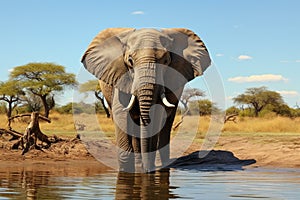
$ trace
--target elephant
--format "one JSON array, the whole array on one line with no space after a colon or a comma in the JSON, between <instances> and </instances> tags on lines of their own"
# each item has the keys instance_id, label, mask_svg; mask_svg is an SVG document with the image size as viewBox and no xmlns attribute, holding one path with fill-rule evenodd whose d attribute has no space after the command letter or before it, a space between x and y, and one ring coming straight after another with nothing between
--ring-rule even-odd
<instances>
[{"instance_id":1,"label":"elephant","mask_svg":"<svg viewBox=\"0 0 300 200\"><path fill-rule=\"evenodd\" d=\"M159 151L162 166L167 166L170 161L170 134L181 94L186 83L198 76L202 75L205 70L212 64L208 50L203 42L193 31L183 28L167 28L163 29L145 28L138 29L132 28L107 28L99 33L92 41L82 57L81 61L86 69L98 79L103 94L107 102L114 122L118 152L119 171L135 172L139 165L145 173L154 171L156 168L155 164L156 152Z\"/></svg>"}]
</instances>

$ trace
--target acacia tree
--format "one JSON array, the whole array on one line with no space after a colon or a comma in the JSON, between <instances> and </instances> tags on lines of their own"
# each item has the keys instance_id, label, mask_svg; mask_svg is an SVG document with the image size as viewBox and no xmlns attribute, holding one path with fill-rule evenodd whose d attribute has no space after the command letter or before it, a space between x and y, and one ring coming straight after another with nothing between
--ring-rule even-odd
<instances>
[{"instance_id":1,"label":"acacia tree","mask_svg":"<svg viewBox=\"0 0 300 200\"><path fill-rule=\"evenodd\" d=\"M15 107L21 102L21 97L22 95L23 97L24 93L21 89L20 85L16 82L18 81L11 80L9 80L5 82L0 82L0 99L1 101L5 101L7 104L6 112L7 118L10 118L12 116L12 112Z\"/></svg>"},{"instance_id":2,"label":"acacia tree","mask_svg":"<svg viewBox=\"0 0 300 200\"><path fill-rule=\"evenodd\" d=\"M108 109L105 105L104 101L104 97L101 90L98 80L90 80L84 83L79 86L79 91L83 93L90 92L94 92L94 94L96 97L101 103L108 118L110 117L110 114Z\"/></svg>"},{"instance_id":3,"label":"acacia tree","mask_svg":"<svg viewBox=\"0 0 300 200\"><path fill-rule=\"evenodd\" d=\"M183 105L186 111L187 109L188 111L188 105L192 98L195 97L199 97L204 96L204 92L197 88L188 88L184 90L180 99L180 101ZM187 113L189 115L191 114L189 110Z\"/></svg>"},{"instance_id":4,"label":"acacia tree","mask_svg":"<svg viewBox=\"0 0 300 200\"><path fill-rule=\"evenodd\" d=\"M199 114L201 116L210 115L214 113L219 112L220 110L215 103L207 99L202 99L204 100L199 100L191 101L189 104L190 110L193 115L197 115Z\"/></svg>"},{"instance_id":5,"label":"acacia tree","mask_svg":"<svg viewBox=\"0 0 300 200\"><path fill-rule=\"evenodd\" d=\"M29 63L22 66L15 67L12 71L10 75L12 79L17 81L23 87L25 92L30 92L40 98L44 108L44 116L47 117L49 116L49 113L53 105L49 105L55 101L48 101L49 97L53 96L54 92L58 92L63 90L67 86L75 86L77 83L75 79L75 75L71 73L66 73L63 66L52 63Z\"/></svg>"},{"instance_id":6,"label":"acacia tree","mask_svg":"<svg viewBox=\"0 0 300 200\"><path fill-rule=\"evenodd\" d=\"M257 117L262 110L268 105L271 105L275 107L278 107L284 104L284 102L280 94L274 91L267 90L267 88L265 87L259 87L257 88L250 88L246 89L245 93L241 94L234 98L233 99L234 103L240 104L243 105L245 104L249 106L254 109L255 116Z\"/></svg>"}]
</instances>

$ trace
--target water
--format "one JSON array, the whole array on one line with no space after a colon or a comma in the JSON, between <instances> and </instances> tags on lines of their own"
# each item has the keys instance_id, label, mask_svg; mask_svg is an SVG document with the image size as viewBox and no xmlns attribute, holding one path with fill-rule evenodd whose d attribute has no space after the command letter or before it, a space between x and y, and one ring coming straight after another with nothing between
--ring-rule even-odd
<instances>
[{"instance_id":1,"label":"water","mask_svg":"<svg viewBox=\"0 0 300 200\"><path fill-rule=\"evenodd\" d=\"M97 170L89 167L72 168L72 164L53 167L41 164L34 167L22 166L0 167L0 199L173 199L177 198L188 199L291 199L299 199L300 193L300 169L276 169L254 168L248 168L244 170L232 171L207 171L185 170L174 170L157 172L153 174L133 174L121 173L110 171Z\"/></svg>"}]
</instances>

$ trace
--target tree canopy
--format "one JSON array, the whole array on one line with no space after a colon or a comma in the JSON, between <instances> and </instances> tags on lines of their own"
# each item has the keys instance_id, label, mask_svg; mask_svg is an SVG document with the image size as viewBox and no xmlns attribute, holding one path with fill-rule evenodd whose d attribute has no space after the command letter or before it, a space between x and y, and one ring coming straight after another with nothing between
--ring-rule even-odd
<instances>
[{"instance_id":1,"label":"tree canopy","mask_svg":"<svg viewBox=\"0 0 300 200\"><path fill-rule=\"evenodd\" d=\"M13 80L9 80L5 82L0 82L0 99L1 101L5 101L7 103L8 107L6 110L6 114L8 118L10 118L12 114L13 109L21 102L21 96L25 95L17 81Z\"/></svg>"},{"instance_id":2,"label":"tree canopy","mask_svg":"<svg viewBox=\"0 0 300 200\"><path fill-rule=\"evenodd\" d=\"M200 97L205 96L204 92L197 88L188 88L184 90L180 99L180 101L184 107L186 111L187 109L188 111L188 105L192 99L196 97ZM190 115L190 109L187 114Z\"/></svg>"},{"instance_id":3,"label":"tree canopy","mask_svg":"<svg viewBox=\"0 0 300 200\"><path fill-rule=\"evenodd\" d=\"M28 63L28 64L20 66L14 68L10 75L10 78L18 82L22 88L24 88L25 92L30 92L33 94L39 96L43 104L46 118L48 117L51 107L47 98L55 92L61 91L67 86L75 86L77 83L75 79L75 75L71 73L66 73L63 66L52 63Z\"/></svg>"},{"instance_id":4,"label":"tree canopy","mask_svg":"<svg viewBox=\"0 0 300 200\"><path fill-rule=\"evenodd\" d=\"M247 105L252 108L254 109L255 116L257 117L262 110L268 105L275 107L283 106L284 102L280 94L274 91L267 90L267 88L265 87L259 87L257 88L248 88L244 93L237 96L238 97L233 98L235 104L236 103L242 105Z\"/></svg>"},{"instance_id":5,"label":"tree canopy","mask_svg":"<svg viewBox=\"0 0 300 200\"><path fill-rule=\"evenodd\" d=\"M215 103L207 99L202 99L204 100L198 100L192 101L189 103L189 107L192 115L198 115L202 116L209 115L213 114L215 112L219 112L220 110L216 105Z\"/></svg>"},{"instance_id":6,"label":"tree canopy","mask_svg":"<svg viewBox=\"0 0 300 200\"><path fill-rule=\"evenodd\" d=\"M110 114L108 108L105 106L104 97L101 90L98 80L90 80L84 83L80 84L79 88L79 92L84 93L89 92L93 92L96 97L101 103L108 118L110 117Z\"/></svg>"}]
</instances>

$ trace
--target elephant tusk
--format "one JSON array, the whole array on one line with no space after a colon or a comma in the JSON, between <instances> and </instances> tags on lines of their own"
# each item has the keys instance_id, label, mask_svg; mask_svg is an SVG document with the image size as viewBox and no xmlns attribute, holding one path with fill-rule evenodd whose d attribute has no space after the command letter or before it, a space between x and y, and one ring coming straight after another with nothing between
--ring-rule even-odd
<instances>
[{"instance_id":1,"label":"elephant tusk","mask_svg":"<svg viewBox=\"0 0 300 200\"><path fill-rule=\"evenodd\" d=\"M167 99L163 93L162 98L162 100L163 104L167 107L175 107L175 105L170 103Z\"/></svg>"},{"instance_id":2,"label":"elephant tusk","mask_svg":"<svg viewBox=\"0 0 300 200\"><path fill-rule=\"evenodd\" d=\"M132 106L133 107L135 101L135 97L136 96L132 95L128 105L127 107L123 109L123 111L127 111L131 110Z\"/></svg>"}]
</instances>

